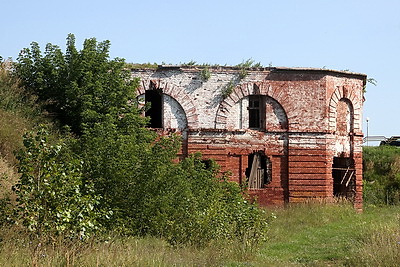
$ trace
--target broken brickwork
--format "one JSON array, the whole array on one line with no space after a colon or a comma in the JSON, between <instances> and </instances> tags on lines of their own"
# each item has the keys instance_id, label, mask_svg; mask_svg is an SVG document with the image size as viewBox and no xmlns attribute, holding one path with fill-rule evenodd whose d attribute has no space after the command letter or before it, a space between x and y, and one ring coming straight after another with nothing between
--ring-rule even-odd
<instances>
[{"instance_id":1,"label":"broken brickwork","mask_svg":"<svg viewBox=\"0 0 400 267\"><path fill-rule=\"evenodd\" d=\"M290 202L302 202L312 198L324 198L330 200L335 196L350 198L358 209L362 207L362 118L363 90L367 76L361 74L323 69L289 68L258 68L243 70L233 67L210 67L160 66L156 69L132 69L132 77L139 77L138 99L140 105L151 102L151 108L146 115L152 117L151 127L181 133L183 138L182 156L200 151L205 159L215 159L224 170L231 171L233 180L239 183L246 183L250 194L258 199L262 205L279 205ZM206 80L203 71L209 71L210 77Z\"/></svg>"}]
</instances>

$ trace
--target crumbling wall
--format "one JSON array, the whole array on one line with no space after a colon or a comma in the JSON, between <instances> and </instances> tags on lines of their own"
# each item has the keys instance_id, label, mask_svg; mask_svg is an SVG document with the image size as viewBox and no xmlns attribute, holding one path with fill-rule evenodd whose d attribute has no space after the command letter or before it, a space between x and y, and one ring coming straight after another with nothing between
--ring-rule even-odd
<instances>
[{"instance_id":1,"label":"crumbling wall","mask_svg":"<svg viewBox=\"0 0 400 267\"><path fill-rule=\"evenodd\" d=\"M133 76L142 78L137 94L142 97L147 90L161 90L163 94L163 129L175 128L182 132L184 137L183 155L201 150L204 159L214 159L221 165L222 169L232 171L232 180L244 184L249 178L249 168L260 161L253 161L255 157L269 163L258 165L261 169L268 165L268 171L264 174L270 176L262 187L249 190L250 194L257 198L261 204L280 204L288 202L300 202L310 198L321 197L330 199L335 195L348 195L352 192L355 203L360 207L362 202L362 134L361 130L363 94L362 89L365 82L365 75L325 70L311 69L264 68L248 70L246 77L239 77L240 69L228 67L209 68L210 78L204 81L201 74L202 68L192 67L163 67L158 69L133 70ZM347 181L341 184L340 173L332 169L345 168L352 169L353 173L348 179L351 190L345 188ZM348 167L344 162L350 162Z\"/></svg>"}]
</instances>

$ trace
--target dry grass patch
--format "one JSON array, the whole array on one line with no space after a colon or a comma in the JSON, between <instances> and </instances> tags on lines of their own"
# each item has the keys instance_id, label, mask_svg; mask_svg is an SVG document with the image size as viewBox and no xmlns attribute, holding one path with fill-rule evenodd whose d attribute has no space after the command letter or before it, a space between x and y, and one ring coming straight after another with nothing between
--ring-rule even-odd
<instances>
[{"instance_id":1,"label":"dry grass patch","mask_svg":"<svg viewBox=\"0 0 400 267\"><path fill-rule=\"evenodd\" d=\"M252 257L250 251L243 250L241 244L226 242L215 243L207 247L202 249L190 246L176 248L171 246L166 242L160 239L151 237L145 238L128 237L118 238L114 238L107 241L92 240L92 242L86 243L77 242L73 243L62 243L50 245L43 245L39 246L21 237L13 231L6 234L3 240L0 251L0 266L223 266L227 265L238 266L236 263L251 261Z\"/></svg>"}]
</instances>

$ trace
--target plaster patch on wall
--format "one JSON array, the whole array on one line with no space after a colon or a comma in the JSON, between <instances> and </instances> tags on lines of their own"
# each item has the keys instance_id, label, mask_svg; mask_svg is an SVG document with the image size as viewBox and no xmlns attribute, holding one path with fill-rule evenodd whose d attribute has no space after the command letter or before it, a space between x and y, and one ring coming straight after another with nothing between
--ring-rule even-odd
<instances>
[{"instance_id":1,"label":"plaster patch on wall","mask_svg":"<svg viewBox=\"0 0 400 267\"><path fill-rule=\"evenodd\" d=\"M164 128L178 129L182 130L187 128L187 120L186 115L183 109L179 103L174 99L171 97L167 95L163 95L163 102L164 124Z\"/></svg>"}]
</instances>

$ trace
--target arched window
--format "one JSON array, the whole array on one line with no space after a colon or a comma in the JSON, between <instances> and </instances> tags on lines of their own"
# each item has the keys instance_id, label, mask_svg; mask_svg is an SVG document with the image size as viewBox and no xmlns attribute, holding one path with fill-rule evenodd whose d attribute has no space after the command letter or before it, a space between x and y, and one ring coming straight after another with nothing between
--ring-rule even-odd
<instances>
[{"instance_id":1,"label":"arched window","mask_svg":"<svg viewBox=\"0 0 400 267\"><path fill-rule=\"evenodd\" d=\"M169 95L165 94L161 89L145 90L144 94L137 96L138 104L139 109L145 106L147 108L144 115L150 119L148 127L153 128L176 129L183 130L188 127L188 123L186 114L181 105L177 100Z\"/></svg>"},{"instance_id":2,"label":"arched window","mask_svg":"<svg viewBox=\"0 0 400 267\"><path fill-rule=\"evenodd\" d=\"M251 129L264 129L265 127L265 96L259 95L249 95L248 114L249 125L247 126Z\"/></svg>"},{"instance_id":3,"label":"arched window","mask_svg":"<svg viewBox=\"0 0 400 267\"><path fill-rule=\"evenodd\" d=\"M163 128L163 114L162 109L163 111L162 105L163 101L162 96L162 91L160 90L146 90L145 93L145 100L146 106L149 106L145 113L145 116L150 118L149 127L154 128Z\"/></svg>"},{"instance_id":4,"label":"arched window","mask_svg":"<svg viewBox=\"0 0 400 267\"><path fill-rule=\"evenodd\" d=\"M337 134L342 135L346 135L353 130L353 109L351 104L349 100L348 100L344 98L340 99L337 105L336 124L336 130Z\"/></svg>"}]
</instances>

